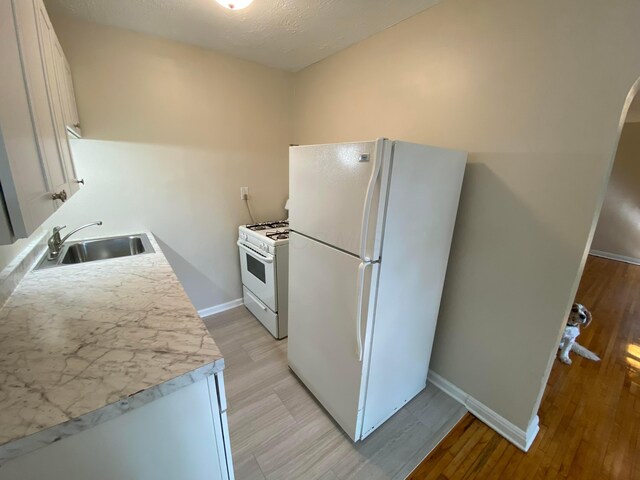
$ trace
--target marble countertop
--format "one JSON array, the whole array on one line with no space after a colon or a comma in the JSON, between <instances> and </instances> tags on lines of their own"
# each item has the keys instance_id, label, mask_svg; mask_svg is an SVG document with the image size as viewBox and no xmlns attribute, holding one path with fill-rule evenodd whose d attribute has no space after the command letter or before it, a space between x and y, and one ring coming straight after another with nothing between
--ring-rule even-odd
<instances>
[{"instance_id":1,"label":"marble countertop","mask_svg":"<svg viewBox=\"0 0 640 480\"><path fill-rule=\"evenodd\" d=\"M28 272L0 310L0 464L6 461L103 422L224 369L222 355L195 310L152 234L147 233L156 252L152 253Z\"/></svg>"}]
</instances>

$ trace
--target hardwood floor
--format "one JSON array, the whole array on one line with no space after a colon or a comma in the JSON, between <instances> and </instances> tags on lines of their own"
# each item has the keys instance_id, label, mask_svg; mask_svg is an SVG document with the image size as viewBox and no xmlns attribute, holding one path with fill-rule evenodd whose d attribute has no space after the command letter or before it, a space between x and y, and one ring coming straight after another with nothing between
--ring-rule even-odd
<instances>
[{"instance_id":1,"label":"hardwood floor","mask_svg":"<svg viewBox=\"0 0 640 480\"><path fill-rule=\"evenodd\" d=\"M526 455L468 413L447 437L418 467L410 476L411 480L436 479L581 479L640 479L640 267L597 257L589 256L576 299L592 311L594 322L578 337L578 342L598 354L603 360L598 364L572 354L573 364L568 366L556 361L552 371L539 413L542 430Z\"/></svg>"},{"instance_id":2,"label":"hardwood floor","mask_svg":"<svg viewBox=\"0 0 640 480\"><path fill-rule=\"evenodd\" d=\"M243 306L204 320L225 358L225 382L228 405L228 417L235 474L237 480L272 479L339 480L354 479L404 479L467 412L464 407L431 385L365 440L355 445L331 419L287 367L287 340L276 341Z\"/></svg>"}]
</instances>

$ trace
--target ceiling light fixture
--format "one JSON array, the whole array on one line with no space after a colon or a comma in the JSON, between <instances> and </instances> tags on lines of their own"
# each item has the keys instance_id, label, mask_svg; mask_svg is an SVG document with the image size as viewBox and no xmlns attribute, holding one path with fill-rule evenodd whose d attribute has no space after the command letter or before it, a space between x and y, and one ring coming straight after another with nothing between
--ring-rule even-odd
<instances>
[{"instance_id":1,"label":"ceiling light fixture","mask_svg":"<svg viewBox=\"0 0 640 480\"><path fill-rule=\"evenodd\" d=\"M231 10L238 10L243 9L250 5L254 0L215 0L222 6Z\"/></svg>"}]
</instances>

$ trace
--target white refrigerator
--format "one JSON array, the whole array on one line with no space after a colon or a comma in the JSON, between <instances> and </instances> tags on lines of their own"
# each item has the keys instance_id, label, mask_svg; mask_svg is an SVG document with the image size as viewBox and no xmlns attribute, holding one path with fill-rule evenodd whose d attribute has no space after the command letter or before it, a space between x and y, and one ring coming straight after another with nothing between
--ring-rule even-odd
<instances>
[{"instance_id":1,"label":"white refrigerator","mask_svg":"<svg viewBox=\"0 0 640 480\"><path fill-rule=\"evenodd\" d=\"M289 366L354 442L363 439L425 388L430 357L467 155L465 152L383 139L376 141L290 147L289 335L288 346Z\"/></svg>"}]
</instances>

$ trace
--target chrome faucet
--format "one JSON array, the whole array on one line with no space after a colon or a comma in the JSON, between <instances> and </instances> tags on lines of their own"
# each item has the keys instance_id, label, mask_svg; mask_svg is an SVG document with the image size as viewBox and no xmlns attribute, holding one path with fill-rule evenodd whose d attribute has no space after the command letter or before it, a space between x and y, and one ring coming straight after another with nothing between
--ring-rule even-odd
<instances>
[{"instance_id":1,"label":"chrome faucet","mask_svg":"<svg viewBox=\"0 0 640 480\"><path fill-rule=\"evenodd\" d=\"M57 226L53 228L53 232L51 236L48 240L48 246L49 252L48 259L52 260L56 259L59 255L62 247L64 243L70 236L83 229L91 226L98 225L98 226L102 225L102 221L97 221L79 227L73 230L61 239L59 232L67 226L63 226L59 227Z\"/></svg>"}]
</instances>

